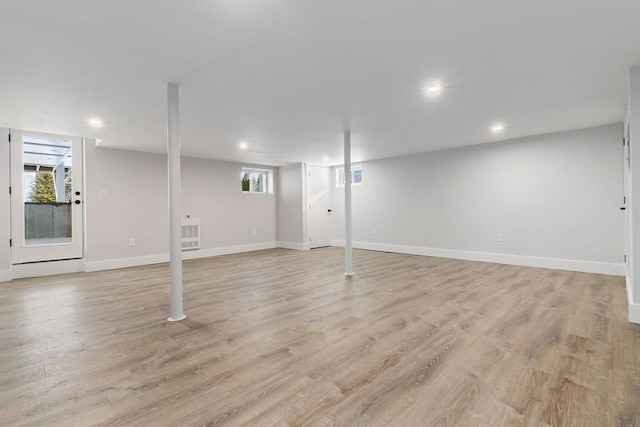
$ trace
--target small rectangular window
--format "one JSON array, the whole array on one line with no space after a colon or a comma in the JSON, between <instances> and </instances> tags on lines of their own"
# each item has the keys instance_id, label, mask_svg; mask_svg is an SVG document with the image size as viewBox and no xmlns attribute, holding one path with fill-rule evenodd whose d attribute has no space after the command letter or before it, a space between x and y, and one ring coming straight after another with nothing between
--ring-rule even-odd
<instances>
[{"instance_id":1,"label":"small rectangular window","mask_svg":"<svg viewBox=\"0 0 640 427\"><path fill-rule=\"evenodd\" d=\"M362 180L362 170L361 166L357 165L351 167L351 175L352 179L351 181L352 185L357 185L361 184ZM336 187L343 187L345 184L345 178L344 167L339 167L341 168L336 168Z\"/></svg>"},{"instance_id":2,"label":"small rectangular window","mask_svg":"<svg viewBox=\"0 0 640 427\"><path fill-rule=\"evenodd\" d=\"M254 193L272 193L272 170L267 170L242 168L241 175L241 187L243 192Z\"/></svg>"}]
</instances>

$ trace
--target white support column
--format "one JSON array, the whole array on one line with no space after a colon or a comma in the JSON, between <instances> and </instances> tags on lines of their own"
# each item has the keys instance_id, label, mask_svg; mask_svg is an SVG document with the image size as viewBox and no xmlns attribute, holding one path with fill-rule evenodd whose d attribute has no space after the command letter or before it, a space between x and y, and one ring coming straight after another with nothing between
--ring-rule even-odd
<instances>
[{"instance_id":1,"label":"white support column","mask_svg":"<svg viewBox=\"0 0 640 427\"><path fill-rule=\"evenodd\" d=\"M640 64L630 68L629 109L629 140L630 170L628 194L629 199L627 205L629 210L628 214L629 233L627 237L630 241L628 258L629 268L627 279L628 305L628 313L629 321L640 324Z\"/></svg>"},{"instance_id":2,"label":"white support column","mask_svg":"<svg viewBox=\"0 0 640 427\"><path fill-rule=\"evenodd\" d=\"M351 143L350 139L351 133L348 129L344 133L344 183L345 205L345 276L353 276L352 255L352 204L351 191L352 187L351 172Z\"/></svg>"},{"instance_id":3,"label":"white support column","mask_svg":"<svg viewBox=\"0 0 640 427\"><path fill-rule=\"evenodd\" d=\"M179 113L179 86L174 83L168 83L167 87L168 99L168 148L167 157L168 161L169 201L170 254L171 297L170 304L170 316L167 321L180 321L186 317L183 312L182 269L181 226L181 181L180 158Z\"/></svg>"}]
</instances>

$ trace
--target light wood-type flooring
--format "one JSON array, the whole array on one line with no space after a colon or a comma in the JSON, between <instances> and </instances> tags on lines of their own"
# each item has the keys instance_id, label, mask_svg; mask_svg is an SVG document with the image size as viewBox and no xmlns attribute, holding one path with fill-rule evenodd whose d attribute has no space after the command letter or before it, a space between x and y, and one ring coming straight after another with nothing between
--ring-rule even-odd
<instances>
[{"instance_id":1,"label":"light wood-type flooring","mask_svg":"<svg viewBox=\"0 0 640 427\"><path fill-rule=\"evenodd\" d=\"M184 262L184 303L187 320L167 323L169 297L168 264L109 271L17 280L0 285L0 425L5 426L219 426L226 425L285 426L640 426L640 325L627 324L624 279L619 277L378 252L354 251L354 278L343 276L343 251L335 247L303 252L277 249Z\"/></svg>"}]
</instances>

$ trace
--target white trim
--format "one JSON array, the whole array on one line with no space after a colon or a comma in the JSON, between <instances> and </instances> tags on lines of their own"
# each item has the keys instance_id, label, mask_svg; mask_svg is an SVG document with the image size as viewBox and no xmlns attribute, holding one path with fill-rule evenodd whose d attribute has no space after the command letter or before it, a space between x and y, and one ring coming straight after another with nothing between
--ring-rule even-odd
<instances>
[{"instance_id":1,"label":"white trim","mask_svg":"<svg viewBox=\"0 0 640 427\"><path fill-rule=\"evenodd\" d=\"M625 275L624 264L607 263L588 261L561 259L516 255L433 248L389 244L369 242L359 242L353 241L353 247L359 249L438 257L504 264L513 265L574 271L621 276ZM344 240L332 240L332 246L344 246Z\"/></svg>"},{"instance_id":2,"label":"white trim","mask_svg":"<svg viewBox=\"0 0 640 427\"><path fill-rule=\"evenodd\" d=\"M14 279L45 276L70 273L83 272L84 270L84 259L73 259L71 260L66 260L18 264L13 265L10 271L11 278Z\"/></svg>"},{"instance_id":3,"label":"white trim","mask_svg":"<svg viewBox=\"0 0 640 427\"><path fill-rule=\"evenodd\" d=\"M277 247L280 248L290 249L295 250L310 250L310 245L307 243L288 242L278 241L277 243Z\"/></svg>"},{"instance_id":4,"label":"white trim","mask_svg":"<svg viewBox=\"0 0 640 427\"><path fill-rule=\"evenodd\" d=\"M135 257L121 258L97 261L93 261L85 262L85 271L88 272L116 269L155 264L169 262L169 253L164 254L159 254Z\"/></svg>"},{"instance_id":5,"label":"white trim","mask_svg":"<svg viewBox=\"0 0 640 427\"><path fill-rule=\"evenodd\" d=\"M628 318L629 322L636 323L640 324L640 304L634 303L632 288L630 279L627 274L626 281L626 286L628 305Z\"/></svg>"},{"instance_id":6,"label":"white trim","mask_svg":"<svg viewBox=\"0 0 640 427\"><path fill-rule=\"evenodd\" d=\"M85 262L85 271L90 272L123 268L162 263L169 262L169 253L157 254L144 256ZM207 249L182 252L182 260L203 258L238 253L269 249L277 247L276 242L265 242L259 243Z\"/></svg>"},{"instance_id":7,"label":"white trim","mask_svg":"<svg viewBox=\"0 0 640 427\"><path fill-rule=\"evenodd\" d=\"M183 253L183 260L203 258L231 254L261 250L276 248L277 247L276 242L266 242L233 246L223 247L192 251Z\"/></svg>"},{"instance_id":8,"label":"white trim","mask_svg":"<svg viewBox=\"0 0 640 427\"><path fill-rule=\"evenodd\" d=\"M8 269L10 270L0 270L0 282L7 282L12 280L12 270Z\"/></svg>"},{"instance_id":9,"label":"white trim","mask_svg":"<svg viewBox=\"0 0 640 427\"><path fill-rule=\"evenodd\" d=\"M302 239L305 245L309 243L308 216L308 196L307 192L308 186L308 174L309 172L307 163L302 163L301 170L302 175L301 178L301 182L302 204L298 206L301 210L302 222Z\"/></svg>"}]
</instances>

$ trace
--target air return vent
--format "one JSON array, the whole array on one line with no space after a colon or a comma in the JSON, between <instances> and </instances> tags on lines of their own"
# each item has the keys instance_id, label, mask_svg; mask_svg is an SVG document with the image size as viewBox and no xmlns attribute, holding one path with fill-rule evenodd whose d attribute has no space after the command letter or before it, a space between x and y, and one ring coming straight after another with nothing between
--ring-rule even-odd
<instances>
[{"instance_id":1,"label":"air return vent","mask_svg":"<svg viewBox=\"0 0 640 427\"><path fill-rule=\"evenodd\" d=\"M189 217L182 219L181 224L181 246L183 251L187 250L191 250L200 249L200 219L198 218Z\"/></svg>"}]
</instances>

